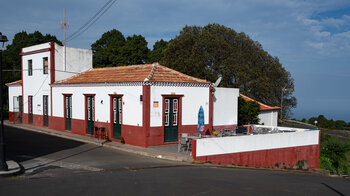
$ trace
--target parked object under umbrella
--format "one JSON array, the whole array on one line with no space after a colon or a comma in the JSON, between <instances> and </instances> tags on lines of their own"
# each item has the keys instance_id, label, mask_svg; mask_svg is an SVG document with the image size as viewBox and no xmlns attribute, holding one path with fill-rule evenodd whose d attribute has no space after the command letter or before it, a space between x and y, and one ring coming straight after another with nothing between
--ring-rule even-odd
<instances>
[{"instance_id":1,"label":"parked object under umbrella","mask_svg":"<svg viewBox=\"0 0 350 196\"><path fill-rule=\"evenodd\" d=\"M204 132L204 111L202 106L201 105L198 113L198 131L200 134Z\"/></svg>"}]
</instances>

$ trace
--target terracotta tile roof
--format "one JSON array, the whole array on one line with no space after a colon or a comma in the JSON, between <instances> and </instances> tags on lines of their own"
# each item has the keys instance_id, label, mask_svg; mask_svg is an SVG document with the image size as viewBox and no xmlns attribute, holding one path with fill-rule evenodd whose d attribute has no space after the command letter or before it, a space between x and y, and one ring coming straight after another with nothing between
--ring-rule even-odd
<instances>
[{"instance_id":1,"label":"terracotta tile roof","mask_svg":"<svg viewBox=\"0 0 350 196\"><path fill-rule=\"evenodd\" d=\"M79 74L70 78L60 81L55 82L55 84L69 84L92 83L103 83L132 82L142 82L146 81L151 82L163 82L186 83L193 83L210 84L210 82L205 80L189 76L174 70L158 64L157 62L153 64L135 65L113 67L97 68L93 68Z\"/></svg>"},{"instance_id":2,"label":"terracotta tile roof","mask_svg":"<svg viewBox=\"0 0 350 196\"><path fill-rule=\"evenodd\" d=\"M7 86L12 85L22 85L22 80L18 80L13 82L7 83L6 84Z\"/></svg>"},{"instance_id":3,"label":"terracotta tile roof","mask_svg":"<svg viewBox=\"0 0 350 196\"><path fill-rule=\"evenodd\" d=\"M275 107L269 106L255 100L242 94L239 95L246 101L253 101L257 102L260 106L260 110L262 111L273 110L277 110L281 108L276 106Z\"/></svg>"}]
</instances>

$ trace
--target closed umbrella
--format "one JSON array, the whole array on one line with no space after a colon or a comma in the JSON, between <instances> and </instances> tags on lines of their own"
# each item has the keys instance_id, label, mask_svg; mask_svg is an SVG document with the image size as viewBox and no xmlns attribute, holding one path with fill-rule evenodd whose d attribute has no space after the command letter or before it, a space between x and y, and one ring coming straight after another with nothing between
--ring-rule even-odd
<instances>
[{"instance_id":1,"label":"closed umbrella","mask_svg":"<svg viewBox=\"0 0 350 196\"><path fill-rule=\"evenodd\" d=\"M198 131L199 133L203 133L204 131L204 111L202 106L201 105L198 113Z\"/></svg>"}]
</instances>

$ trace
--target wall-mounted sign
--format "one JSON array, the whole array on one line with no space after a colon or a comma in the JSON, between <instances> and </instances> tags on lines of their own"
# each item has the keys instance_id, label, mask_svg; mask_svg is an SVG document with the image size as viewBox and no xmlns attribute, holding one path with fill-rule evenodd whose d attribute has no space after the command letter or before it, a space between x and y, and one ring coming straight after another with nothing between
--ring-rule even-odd
<instances>
[{"instance_id":1,"label":"wall-mounted sign","mask_svg":"<svg viewBox=\"0 0 350 196\"><path fill-rule=\"evenodd\" d=\"M158 101L154 101L153 103L153 107L156 108L160 107L159 106L159 102Z\"/></svg>"}]
</instances>

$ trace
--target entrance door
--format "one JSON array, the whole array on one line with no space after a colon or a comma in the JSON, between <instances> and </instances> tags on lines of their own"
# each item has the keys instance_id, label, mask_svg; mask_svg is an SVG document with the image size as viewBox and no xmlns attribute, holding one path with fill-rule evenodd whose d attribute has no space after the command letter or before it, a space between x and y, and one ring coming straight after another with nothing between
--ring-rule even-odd
<instances>
[{"instance_id":1,"label":"entrance door","mask_svg":"<svg viewBox=\"0 0 350 196\"><path fill-rule=\"evenodd\" d=\"M48 95L44 95L43 98L43 110L44 122L44 126L48 127Z\"/></svg>"},{"instance_id":2,"label":"entrance door","mask_svg":"<svg viewBox=\"0 0 350 196\"><path fill-rule=\"evenodd\" d=\"M70 132L71 128L71 119L72 109L71 96L65 96L65 114L66 126L66 130L69 130Z\"/></svg>"},{"instance_id":3,"label":"entrance door","mask_svg":"<svg viewBox=\"0 0 350 196\"><path fill-rule=\"evenodd\" d=\"M166 98L164 104L164 142L174 142L178 141L178 99L176 98Z\"/></svg>"},{"instance_id":4,"label":"entrance door","mask_svg":"<svg viewBox=\"0 0 350 196\"><path fill-rule=\"evenodd\" d=\"M114 97L113 100L113 109L113 137L116 139L121 139L121 106L122 106L121 102L121 98L119 97Z\"/></svg>"},{"instance_id":5,"label":"entrance door","mask_svg":"<svg viewBox=\"0 0 350 196\"><path fill-rule=\"evenodd\" d=\"M33 103L32 105L33 100L33 96L28 96L28 107L29 121L30 124L33 124Z\"/></svg>"},{"instance_id":6,"label":"entrance door","mask_svg":"<svg viewBox=\"0 0 350 196\"><path fill-rule=\"evenodd\" d=\"M88 127L87 131L89 133L87 134L94 135L94 97L92 96L87 96L86 100L87 102L87 129Z\"/></svg>"},{"instance_id":7,"label":"entrance door","mask_svg":"<svg viewBox=\"0 0 350 196\"><path fill-rule=\"evenodd\" d=\"M19 122L22 123L22 113L23 107L22 103L23 99L22 101L22 96L20 96L18 97L19 101Z\"/></svg>"}]
</instances>

